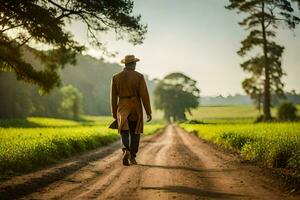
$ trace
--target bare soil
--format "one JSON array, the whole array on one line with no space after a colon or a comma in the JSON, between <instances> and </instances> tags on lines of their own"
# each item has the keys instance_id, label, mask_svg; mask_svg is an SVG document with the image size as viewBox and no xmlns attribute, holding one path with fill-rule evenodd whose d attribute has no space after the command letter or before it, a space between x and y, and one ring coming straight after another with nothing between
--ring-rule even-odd
<instances>
[{"instance_id":1,"label":"bare soil","mask_svg":"<svg viewBox=\"0 0 300 200\"><path fill-rule=\"evenodd\" d=\"M237 155L223 151L206 142L199 139L194 134L189 134L175 125L169 125L164 131L152 137L143 140L138 155L138 165L123 166L121 161L122 155L120 148L120 141L107 147L97 149L72 158L50 167L30 174L22 175L0 183L0 199L70 199L74 200L91 199L110 199L114 200L121 199L141 199L145 200L168 199L264 199L276 200L291 199L300 199L300 195L290 193L278 181L267 174L264 169L246 163L242 163Z\"/></svg>"}]
</instances>

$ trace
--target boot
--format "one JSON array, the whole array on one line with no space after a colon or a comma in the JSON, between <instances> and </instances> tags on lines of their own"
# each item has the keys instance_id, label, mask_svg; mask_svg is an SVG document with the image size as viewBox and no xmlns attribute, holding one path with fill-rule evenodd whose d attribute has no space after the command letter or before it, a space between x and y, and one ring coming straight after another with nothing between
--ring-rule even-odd
<instances>
[{"instance_id":1,"label":"boot","mask_svg":"<svg viewBox=\"0 0 300 200\"><path fill-rule=\"evenodd\" d=\"M135 158L133 157L130 158L130 163L133 165L137 165L137 162Z\"/></svg>"},{"instance_id":2,"label":"boot","mask_svg":"<svg viewBox=\"0 0 300 200\"><path fill-rule=\"evenodd\" d=\"M125 166L129 166L130 153L129 150L125 149L123 155L123 165Z\"/></svg>"}]
</instances>

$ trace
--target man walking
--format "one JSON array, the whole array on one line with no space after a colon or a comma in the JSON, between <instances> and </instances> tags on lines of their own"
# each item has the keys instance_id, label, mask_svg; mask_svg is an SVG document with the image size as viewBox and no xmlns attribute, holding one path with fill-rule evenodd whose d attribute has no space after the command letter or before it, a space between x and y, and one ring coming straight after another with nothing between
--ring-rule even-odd
<instances>
[{"instance_id":1,"label":"man walking","mask_svg":"<svg viewBox=\"0 0 300 200\"><path fill-rule=\"evenodd\" d=\"M138 151L140 138L140 134L143 133L143 112L142 103L144 107L147 115L147 122L151 121L152 117L151 112L150 100L145 80L143 75L135 71L136 63L140 60L133 55L128 55L120 62L126 65L123 71L113 76L112 80L111 89L111 108L113 117L117 120L118 127L118 131L121 135L122 140L123 160L123 165L129 166L129 160L131 164L137 164L136 159L136 155Z\"/></svg>"}]
</instances>

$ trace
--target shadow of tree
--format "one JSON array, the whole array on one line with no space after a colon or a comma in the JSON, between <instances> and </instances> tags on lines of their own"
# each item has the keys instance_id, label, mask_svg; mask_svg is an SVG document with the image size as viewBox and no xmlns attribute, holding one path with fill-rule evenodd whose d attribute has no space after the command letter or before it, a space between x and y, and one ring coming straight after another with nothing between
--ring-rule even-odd
<instances>
[{"instance_id":1,"label":"shadow of tree","mask_svg":"<svg viewBox=\"0 0 300 200\"><path fill-rule=\"evenodd\" d=\"M195 172L229 172L235 170L233 169L205 169L195 168L183 166L172 166L158 165L142 164L138 164L139 166L144 167L152 167L164 169L171 170L185 170Z\"/></svg>"},{"instance_id":2,"label":"shadow of tree","mask_svg":"<svg viewBox=\"0 0 300 200\"><path fill-rule=\"evenodd\" d=\"M32 122L26 119L8 119L2 120L1 118L0 123L0 128L14 128L12 127L17 128L38 128L43 127L43 126L37 123Z\"/></svg>"},{"instance_id":3,"label":"shadow of tree","mask_svg":"<svg viewBox=\"0 0 300 200\"><path fill-rule=\"evenodd\" d=\"M72 174L77 172L82 168L88 165L92 161L98 160L103 158L117 150L118 150L119 146L119 142L115 142L115 143L99 152L95 152L87 155L83 153L84 160L82 156L78 156L75 160L68 162L61 161L64 165L48 172L46 168L45 171L41 176L29 178L27 181L19 184L15 184L3 187L1 187L1 181L0 184L0 199L3 200L19 199L23 197L36 191L40 190L57 181L62 180ZM101 171L96 174L101 174ZM65 181L69 181L68 179Z\"/></svg>"},{"instance_id":4,"label":"shadow of tree","mask_svg":"<svg viewBox=\"0 0 300 200\"><path fill-rule=\"evenodd\" d=\"M191 195L194 196L207 198L224 199L235 199L239 198L240 199L242 197L249 198L249 196L247 196L239 194L229 193L213 191L204 190L202 189L189 187L181 186L174 186L168 185L170 186L158 187L143 187L140 189L145 190L156 190L174 193L181 194Z\"/></svg>"},{"instance_id":5,"label":"shadow of tree","mask_svg":"<svg viewBox=\"0 0 300 200\"><path fill-rule=\"evenodd\" d=\"M61 125L57 126L53 125L44 125L37 123L31 121L25 118L25 119L20 118L18 119L0 119L0 128L64 128L80 126L85 126L89 127L96 126L95 121L89 120L73 120L74 122L78 122L78 125ZM72 120L70 119L65 119L68 120Z\"/></svg>"}]
</instances>

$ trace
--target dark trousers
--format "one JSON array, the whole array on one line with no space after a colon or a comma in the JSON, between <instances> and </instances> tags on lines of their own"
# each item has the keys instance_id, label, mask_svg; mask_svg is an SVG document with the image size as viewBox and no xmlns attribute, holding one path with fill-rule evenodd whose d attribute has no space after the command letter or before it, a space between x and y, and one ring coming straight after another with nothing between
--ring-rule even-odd
<instances>
[{"instance_id":1,"label":"dark trousers","mask_svg":"<svg viewBox=\"0 0 300 200\"><path fill-rule=\"evenodd\" d=\"M129 129L130 130L121 131L122 149L125 150L125 149L129 150L132 157L135 158L138 151L140 138L140 134L136 134L135 131L135 127L136 129L137 122L133 121L128 121Z\"/></svg>"}]
</instances>

